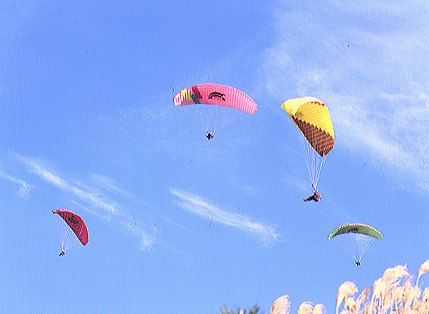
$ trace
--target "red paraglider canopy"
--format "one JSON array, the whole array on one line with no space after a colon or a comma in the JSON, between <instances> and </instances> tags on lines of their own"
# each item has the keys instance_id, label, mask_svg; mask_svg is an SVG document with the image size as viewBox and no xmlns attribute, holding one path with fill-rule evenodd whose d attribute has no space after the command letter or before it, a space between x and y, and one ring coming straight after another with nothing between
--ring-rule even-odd
<instances>
[{"instance_id":1,"label":"red paraglider canopy","mask_svg":"<svg viewBox=\"0 0 429 314\"><path fill-rule=\"evenodd\" d=\"M78 215L69 210L65 209L59 209L51 211L55 214L58 214L67 224L73 231L79 240L83 245L87 244L89 240L89 236L87 228L85 223L82 218Z\"/></svg>"}]
</instances>

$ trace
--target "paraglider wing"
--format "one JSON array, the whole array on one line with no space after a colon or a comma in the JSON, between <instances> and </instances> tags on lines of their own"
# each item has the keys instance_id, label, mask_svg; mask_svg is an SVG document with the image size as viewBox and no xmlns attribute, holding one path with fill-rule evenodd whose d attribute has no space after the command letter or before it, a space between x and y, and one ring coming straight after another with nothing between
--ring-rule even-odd
<instances>
[{"instance_id":1,"label":"paraglider wing","mask_svg":"<svg viewBox=\"0 0 429 314\"><path fill-rule=\"evenodd\" d=\"M58 214L66 223L72 230L76 236L83 245L87 244L89 240L89 236L87 228L85 223L82 218L78 215L69 210L65 209L59 209L51 211L55 214Z\"/></svg>"},{"instance_id":2,"label":"paraglider wing","mask_svg":"<svg viewBox=\"0 0 429 314\"><path fill-rule=\"evenodd\" d=\"M306 139L311 146L321 157L325 157L330 152L334 145L335 138L334 135L334 130L327 106L321 101L313 97L304 97L302 98L292 99L284 102L281 106L289 115Z\"/></svg>"},{"instance_id":3,"label":"paraglider wing","mask_svg":"<svg viewBox=\"0 0 429 314\"><path fill-rule=\"evenodd\" d=\"M256 112L258 108L257 104L247 95L241 91L233 87L215 84L202 84L189 87L179 92L173 97L173 101L176 106L198 104L219 105L236 109L252 114Z\"/></svg>"},{"instance_id":4,"label":"paraglider wing","mask_svg":"<svg viewBox=\"0 0 429 314\"><path fill-rule=\"evenodd\" d=\"M382 239L383 235L379 231L372 227L368 225L362 224L346 224L335 229L328 235L328 239L335 242L353 257L355 258L356 265L360 265L360 261L362 257L375 240L376 239Z\"/></svg>"},{"instance_id":5,"label":"paraglider wing","mask_svg":"<svg viewBox=\"0 0 429 314\"><path fill-rule=\"evenodd\" d=\"M346 224L335 229L328 235L328 239L330 240L336 236L343 234L352 233L356 233L376 238L381 240L383 236L379 231L372 227L368 225L362 224Z\"/></svg>"}]
</instances>

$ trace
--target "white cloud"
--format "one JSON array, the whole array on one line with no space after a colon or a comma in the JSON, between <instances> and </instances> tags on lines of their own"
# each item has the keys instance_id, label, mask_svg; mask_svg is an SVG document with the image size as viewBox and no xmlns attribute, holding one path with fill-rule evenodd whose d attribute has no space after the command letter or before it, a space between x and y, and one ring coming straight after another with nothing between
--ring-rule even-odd
<instances>
[{"instance_id":1,"label":"white cloud","mask_svg":"<svg viewBox=\"0 0 429 314\"><path fill-rule=\"evenodd\" d=\"M115 202L111 200L106 196L97 190L87 186L83 188L79 187L56 175L52 172L48 170L39 162L34 159L21 157L21 159L27 167L28 171L33 173L50 183L64 191L70 192L76 196L82 201L88 202L92 206L96 208L102 209L111 213L115 213Z\"/></svg>"},{"instance_id":2,"label":"white cloud","mask_svg":"<svg viewBox=\"0 0 429 314\"><path fill-rule=\"evenodd\" d=\"M148 249L157 241L156 238L146 231L142 222L137 217L133 217L124 210L124 205L112 199L109 195L112 191L116 194L119 193L134 204L140 202L131 196L131 193L118 188L113 180L104 176L93 174L91 176L102 188L87 185L77 181L66 179L50 170L42 161L12 153L11 155L25 166L26 170L34 174L48 183L67 193L65 197L67 197L71 203L101 218L106 222L110 223L114 227L118 227L128 233L139 237L141 249ZM21 193L28 192L33 186L0 170L0 175L14 182L22 185L20 189Z\"/></svg>"},{"instance_id":3,"label":"white cloud","mask_svg":"<svg viewBox=\"0 0 429 314\"><path fill-rule=\"evenodd\" d=\"M259 190L252 185L245 182L236 177L235 177L230 174L227 175L227 176L232 185L237 189L240 190L247 195L252 196L259 194Z\"/></svg>"},{"instance_id":4,"label":"white cloud","mask_svg":"<svg viewBox=\"0 0 429 314\"><path fill-rule=\"evenodd\" d=\"M21 197L24 198L28 196L33 188L34 188L34 185L29 184L23 180L15 177L9 174L2 170L0 170L0 176L10 181L19 185L20 185L19 189L17 194Z\"/></svg>"},{"instance_id":5,"label":"white cloud","mask_svg":"<svg viewBox=\"0 0 429 314\"><path fill-rule=\"evenodd\" d=\"M82 208L96 216L103 219L104 221L108 221L112 226L121 228L125 231L130 235L134 235L140 238L140 248L143 250L150 249L157 240L154 236L152 236L142 227L143 223L137 218L129 215L123 212L112 215L107 212L101 212L93 210L89 208L81 203L74 200L70 200L70 202L79 207Z\"/></svg>"},{"instance_id":6,"label":"white cloud","mask_svg":"<svg viewBox=\"0 0 429 314\"><path fill-rule=\"evenodd\" d=\"M92 173L90 175L94 182L95 182L101 186L108 189L108 190L121 194L129 196L131 196L131 194L130 193L119 188L114 180L110 178L105 176Z\"/></svg>"},{"instance_id":7,"label":"white cloud","mask_svg":"<svg viewBox=\"0 0 429 314\"><path fill-rule=\"evenodd\" d=\"M260 80L266 83L266 88L280 103L286 99L311 95L322 99L329 105L336 132L337 144L363 155L371 156L374 163L392 174L399 174L415 182L416 187L428 191L429 164L426 157L429 153L429 122L429 65L426 61L429 54L429 25L424 17L429 15L429 9L423 1L412 1L408 3L385 1L378 2L362 1L351 3L342 1L314 2L310 5L302 3L290 8L287 1L282 1L274 13L276 19L277 37L274 43L265 53L265 64L259 73L264 77Z\"/></svg>"},{"instance_id":8,"label":"white cloud","mask_svg":"<svg viewBox=\"0 0 429 314\"><path fill-rule=\"evenodd\" d=\"M180 199L179 205L184 209L202 218L225 225L241 229L254 235L267 247L271 247L279 236L273 227L251 219L250 218L239 214L233 213L220 209L219 207L200 197L177 189L170 189L171 193Z\"/></svg>"}]
</instances>

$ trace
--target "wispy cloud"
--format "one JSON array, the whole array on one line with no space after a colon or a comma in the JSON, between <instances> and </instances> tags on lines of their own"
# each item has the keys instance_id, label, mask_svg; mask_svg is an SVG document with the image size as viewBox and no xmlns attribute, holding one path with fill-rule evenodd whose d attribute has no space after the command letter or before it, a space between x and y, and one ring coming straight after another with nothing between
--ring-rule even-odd
<instances>
[{"instance_id":1,"label":"wispy cloud","mask_svg":"<svg viewBox=\"0 0 429 314\"><path fill-rule=\"evenodd\" d=\"M19 196L24 198L28 196L33 188L35 186L28 183L21 179L15 177L9 174L2 170L0 170L0 176L16 184L20 185L19 189L17 193Z\"/></svg>"},{"instance_id":2,"label":"wispy cloud","mask_svg":"<svg viewBox=\"0 0 429 314\"><path fill-rule=\"evenodd\" d=\"M115 213L115 209L116 203L103 194L96 190L90 189L92 188L88 186L80 187L64 179L50 171L46 168L39 162L34 159L21 157L21 159L27 167L27 170L35 174L50 183L64 191L69 192L75 195L79 199L88 203L92 206L96 208L101 209L113 214Z\"/></svg>"},{"instance_id":3,"label":"wispy cloud","mask_svg":"<svg viewBox=\"0 0 429 314\"><path fill-rule=\"evenodd\" d=\"M91 174L90 176L95 182L96 186L91 185L67 178L56 173L52 170L43 162L34 158L25 157L17 154L11 153L12 157L23 165L26 171L33 174L42 179L49 184L65 192L63 197L73 204L85 210L109 223L112 227L119 228L125 232L139 237L142 249L150 248L156 241L155 237L151 235L151 232L144 228L144 224L140 219L129 214L125 208L127 206L117 201L113 198L115 194L121 194L121 200L127 200L133 204L142 204L137 200L128 192L117 187L116 183L111 179L102 175ZM12 176L0 169L0 176L21 185L20 192L20 196L26 196L35 185L31 185L18 178Z\"/></svg>"},{"instance_id":4,"label":"wispy cloud","mask_svg":"<svg viewBox=\"0 0 429 314\"><path fill-rule=\"evenodd\" d=\"M240 229L250 233L257 237L266 247L271 247L278 238L280 236L272 226L253 220L250 218L236 213L232 213L225 210L221 209L216 205L196 195L188 193L187 192L171 188L170 191L173 195L177 196L180 200L179 205L184 209L202 218L228 226Z\"/></svg>"},{"instance_id":5,"label":"wispy cloud","mask_svg":"<svg viewBox=\"0 0 429 314\"><path fill-rule=\"evenodd\" d=\"M302 3L290 8L287 1L281 1L273 14L276 18L277 39L265 53L265 63L261 72L266 89L281 102L289 98L311 95L322 98L329 106L337 137L337 144L346 147L355 153L371 156L374 164L395 174L399 173L415 182L416 187L428 192L429 161L426 157L429 153L429 125L427 118L429 114L429 65L426 61L429 51L429 25L424 17L429 14L429 8L422 1L411 1L405 5L401 2L382 1L376 3L363 0L353 4L332 0L309 5Z\"/></svg>"},{"instance_id":6,"label":"wispy cloud","mask_svg":"<svg viewBox=\"0 0 429 314\"><path fill-rule=\"evenodd\" d=\"M120 228L126 232L130 235L137 236L140 240L140 248L143 250L150 249L158 240L153 236L142 226L144 225L140 219L135 217L132 217L123 211L119 214L110 215L107 213L96 211L85 205L75 200L71 199L70 202L76 206L82 208L96 216L101 218L105 221L109 221L112 226Z\"/></svg>"},{"instance_id":7,"label":"wispy cloud","mask_svg":"<svg viewBox=\"0 0 429 314\"><path fill-rule=\"evenodd\" d=\"M127 191L120 189L116 184L114 180L108 177L102 175L94 174L96 173L91 173L90 175L93 181L97 183L99 185L113 192L127 196L131 197L133 195Z\"/></svg>"},{"instance_id":8,"label":"wispy cloud","mask_svg":"<svg viewBox=\"0 0 429 314\"><path fill-rule=\"evenodd\" d=\"M234 187L246 194L250 196L254 196L258 194L259 194L259 190L253 186L241 180L240 179L229 174L227 177L228 177L230 182L232 183Z\"/></svg>"}]
</instances>

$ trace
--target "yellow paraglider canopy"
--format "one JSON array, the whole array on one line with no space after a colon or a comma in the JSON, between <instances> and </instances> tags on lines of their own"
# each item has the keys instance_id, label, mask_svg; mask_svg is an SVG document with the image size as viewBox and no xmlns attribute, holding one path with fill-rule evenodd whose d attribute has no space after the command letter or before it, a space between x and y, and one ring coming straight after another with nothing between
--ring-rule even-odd
<instances>
[{"instance_id":1,"label":"yellow paraglider canopy","mask_svg":"<svg viewBox=\"0 0 429 314\"><path fill-rule=\"evenodd\" d=\"M289 115L300 130L313 149L321 156L324 157L330 152L334 145L335 138L334 135L334 130L327 106L321 101L313 97L304 97L302 98L292 99L284 102L281 106Z\"/></svg>"}]
</instances>

